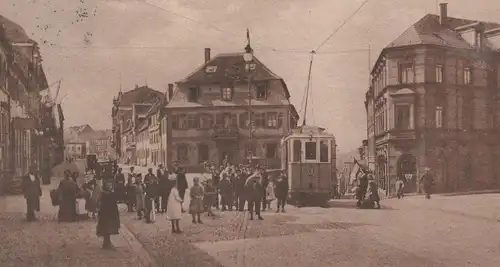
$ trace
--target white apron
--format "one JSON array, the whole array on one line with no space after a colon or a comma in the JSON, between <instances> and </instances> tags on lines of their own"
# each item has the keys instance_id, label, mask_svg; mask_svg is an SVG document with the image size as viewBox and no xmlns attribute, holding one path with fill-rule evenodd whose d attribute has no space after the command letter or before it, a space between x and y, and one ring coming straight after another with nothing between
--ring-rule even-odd
<instances>
[{"instance_id":1,"label":"white apron","mask_svg":"<svg viewBox=\"0 0 500 267\"><path fill-rule=\"evenodd\" d=\"M176 187L173 187L170 193L167 204L167 210L166 214L167 220L180 220L182 217L182 200Z\"/></svg>"}]
</instances>

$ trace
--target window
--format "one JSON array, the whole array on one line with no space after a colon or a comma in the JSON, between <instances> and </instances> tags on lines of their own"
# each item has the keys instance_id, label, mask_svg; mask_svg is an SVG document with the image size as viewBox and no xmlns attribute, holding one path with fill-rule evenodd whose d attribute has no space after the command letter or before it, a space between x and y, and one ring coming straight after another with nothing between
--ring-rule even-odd
<instances>
[{"instance_id":1,"label":"window","mask_svg":"<svg viewBox=\"0 0 500 267\"><path fill-rule=\"evenodd\" d=\"M267 97L267 89L266 84L262 83L261 84L257 84L256 89L256 99L259 100L265 100Z\"/></svg>"},{"instance_id":2,"label":"window","mask_svg":"<svg viewBox=\"0 0 500 267\"><path fill-rule=\"evenodd\" d=\"M268 159L272 159L277 158L278 147L276 143L268 143L265 148L266 150L266 158Z\"/></svg>"},{"instance_id":3,"label":"window","mask_svg":"<svg viewBox=\"0 0 500 267\"><path fill-rule=\"evenodd\" d=\"M278 126L278 122L277 113L267 113L266 120L266 124L267 128L277 128Z\"/></svg>"},{"instance_id":4,"label":"window","mask_svg":"<svg viewBox=\"0 0 500 267\"><path fill-rule=\"evenodd\" d=\"M408 105L396 105L395 108L395 128L401 130L405 130L410 129L410 106Z\"/></svg>"},{"instance_id":5,"label":"window","mask_svg":"<svg viewBox=\"0 0 500 267\"><path fill-rule=\"evenodd\" d=\"M413 65L411 64L400 64L399 67L399 80L401 84L409 84L414 82L414 74Z\"/></svg>"},{"instance_id":6,"label":"window","mask_svg":"<svg viewBox=\"0 0 500 267\"><path fill-rule=\"evenodd\" d=\"M441 65L437 65L436 68L436 82L438 83L442 83L443 81L443 66Z\"/></svg>"},{"instance_id":7,"label":"window","mask_svg":"<svg viewBox=\"0 0 500 267\"><path fill-rule=\"evenodd\" d=\"M207 114L204 114L200 116L200 128L204 129L208 129L212 127L213 125L213 120L212 116Z\"/></svg>"},{"instance_id":8,"label":"window","mask_svg":"<svg viewBox=\"0 0 500 267\"><path fill-rule=\"evenodd\" d=\"M197 102L199 97L199 88L195 87L191 87L193 88L189 88L188 95L188 102Z\"/></svg>"},{"instance_id":9,"label":"window","mask_svg":"<svg viewBox=\"0 0 500 267\"><path fill-rule=\"evenodd\" d=\"M194 129L198 128L199 124L199 121L196 115L188 115L187 118L187 127L190 129Z\"/></svg>"},{"instance_id":10,"label":"window","mask_svg":"<svg viewBox=\"0 0 500 267\"><path fill-rule=\"evenodd\" d=\"M198 147L198 159L199 163L202 163L209 160L209 148L207 144L199 144Z\"/></svg>"},{"instance_id":11,"label":"window","mask_svg":"<svg viewBox=\"0 0 500 267\"><path fill-rule=\"evenodd\" d=\"M435 116L435 124L436 128L442 128L443 126L443 110L442 106L438 106L436 107Z\"/></svg>"},{"instance_id":12,"label":"window","mask_svg":"<svg viewBox=\"0 0 500 267\"><path fill-rule=\"evenodd\" d=\"M329 162L329 146L328 141L320 141L320 162L327 163Z\"/></svg>"},{"instance_id":13,"label":"window","mask_svg":"<svg viewBox=\"0 0 500 267\"><path fill-rule=\"evenodd\" d=\"M172 123L172 128L177 129L187 129L187 120L186 115L178 115L174 117Z\"/></svg>"},{"instance_id":14,"label":"window","mask_svg":"<svg viewBox=\"0 0 500 267\"><path fill-rule=\"evenodd\" d=\"M317 144L316 142L308 141L306 142L305 143L305 159L308 160L316 160L317 158Z\"/></svg>"},{"instance_id":15,"label":"window","mask_svg":"<svg viewBox=\"0 0 500 267\"><path fill-rule=\"evenodd\" d=\"M208 73L215 73L217 70L217 66L207 66L205 70L207 74Z\"/></svg>"},{"instance_id":16,"label":"window","mask_svg":"<svg viewBox=\"0 0 500 267\"><path fill-rule=\"evenodd\" d=\"M293 162L300 162L301 160L302 145L300 140L294 140L293 143Z\"/></svg>"},{"instance_id":17,"label":"window","mask_svg":"<svg viewBox=\"0 0 500 267\"><path fill-rule=\"evenodd\" d=\"M253 120L255 124L255 127L264 127L265 125L265 113L256 113L252 116L254 116L254 120Z\"/></svg>"},{"instance_id":18,"label":"window","mask_svg":"<svg viewBox=\"0 0 500 267\"><path fill-rule=\"evenodd\" d=\"M229 87L226 87L221 89L222 99L225 101L231 101L233 96L233 88Z\"/></svg>"},{"instance_id":19,"label":"window","mask_svg":"<svg viewBox=\"0 0 500 267\"><path fill-rule=\"evenodd\" d=\"M463 79L464 84L471 84L472 80L471 79L472 73L470 68L464 68L463 75L464 75L463 77L464 81Z\"/></svg>"}]
</instances>

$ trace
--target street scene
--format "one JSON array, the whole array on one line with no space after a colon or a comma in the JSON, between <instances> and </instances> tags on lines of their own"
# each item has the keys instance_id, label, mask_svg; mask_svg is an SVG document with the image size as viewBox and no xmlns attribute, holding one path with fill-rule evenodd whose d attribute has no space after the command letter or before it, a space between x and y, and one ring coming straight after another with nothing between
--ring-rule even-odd
<instances>
[{"instance_id":1,"label":"street scene","mask_svg":"<svg viewBox=\"0 0 500 267\"><path fill-rule=\"evenodd\" d=\"M499 3L489 0L472 5L465 0L449 3L435 0L411 1L369 0L346 1L222 1L96 0L0 1L0 262L7 267L28 266L218 266L499 266L500 248L494 238L500 231L500 36Z\"/></svg>"}]
</instances>

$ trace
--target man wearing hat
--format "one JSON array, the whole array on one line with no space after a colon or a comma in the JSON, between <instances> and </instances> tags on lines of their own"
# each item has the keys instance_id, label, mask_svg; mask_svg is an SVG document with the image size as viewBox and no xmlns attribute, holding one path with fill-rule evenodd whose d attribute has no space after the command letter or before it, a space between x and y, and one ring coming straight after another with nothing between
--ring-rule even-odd
<instances>
[{"instance_id":1,"label":"man wearing hat","mask_svg":"<svg viewBox=\"0 0 500 267\"><path fill-rule=\"evenodd\" d=\"M420 180L420 184L422 184L423 188L425 193L426 199L430 199L431 195L432 186L435 184L433 176L431 172L430 173L430 168L426 167L424 170L424 174L421 176Z\"/></svg>"}]
</instances>

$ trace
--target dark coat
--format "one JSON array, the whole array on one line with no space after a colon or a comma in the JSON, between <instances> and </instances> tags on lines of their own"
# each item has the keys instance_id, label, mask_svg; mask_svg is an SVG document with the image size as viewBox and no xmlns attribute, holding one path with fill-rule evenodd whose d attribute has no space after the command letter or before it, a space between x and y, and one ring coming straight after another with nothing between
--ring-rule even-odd
<instances>
[{"instance_id":1,"label":"dark coat","mask_svg":"<svg viewBox=\"0 0 500 267\"><path fill-rule=\"evenodd\" d=\"M245 187L245 191L246 199L249 201L261 200L265 195L264 193L265 193L264 189L261 183L260 182L256 182L254 183L248 183Z\"/></svg>"},{"instance_id":2,"label":"dark coat","mask_svg":"<svg viewBox=\"0 0 500 267\"><path fill-rule=\"evenodd\" d=\"M102 192L100 197L99 204L100 207L98 215L98 220L97 224L96 231L97 236L113 235L117 235L119 232L120 224L120 220L118 207L117 203L118 197L115 192Z\"/></svg>"},{"instance_id":3,"label":"dark coat","mask_svg":"<svg viewBox=\"0 0 500 267\"><path fill-rule=\"evenodd\" d=\"M40 197L42 196L41 183L41 182L38 176L36 174L34 181L31 180L29 175L23 176L22 185L23 194L27 202L27 205L31 208L37 211L40 211Z\"/></svg>"},{"instance_id":4,"label":"dark coat","mask_svg":"<svg viewBox=\"0 0 500 267\"><path fill-rule=\"evenodd\" d=\"M35 177L34 181L31 181L30 177L31 176L28 175L24 176L22 182L22 186L23 194L25 198L38 198L42 196L41 183L40 178L36 175L34 175Z\"/></svg>"},{"instance_id":5,"label":"dark coat","mask_svg":"<svg viewBox=\"0 0 500 267\"><path fill-rule=\"evenodd\" d=\"M147 174L145 177L144 182L146 186L145 190L146 194L146 197L150 198L154 198L157 197L160 191L159 190L159 183L158 179L155 175L151 174Z\"/></svg>"},{"instance_id":6,"label":"dark coat","mask_svg":"<svg viewBox=\"0 0 500 267\"><path fill-rule=\"evenodd\" d=\"M286 199L288 196L289 187L288 183L288 179L284 178L276 183L275 189L274 191L276 198L281 199Z\"/></svg>"},{"instance_id":7,"label":"dark coat","mask_svg":"<svg viewBox=\"0 0 500 267\"><path fill-rule=\"evenodd\" d=\"M186 190L188 187L188 185L185 173L181 173L183 172L177 174L177 183L178 189L179 191Z\"/></svg>"}]
</instances>

